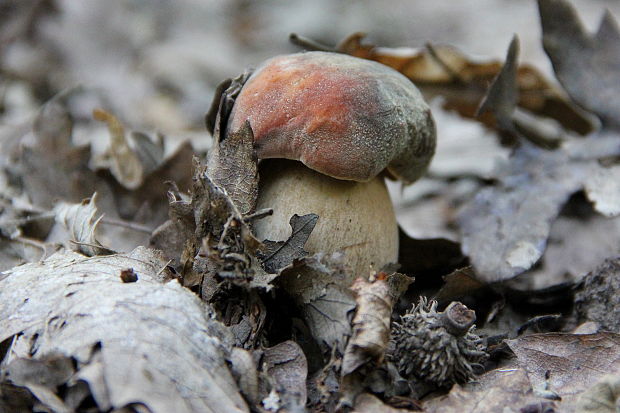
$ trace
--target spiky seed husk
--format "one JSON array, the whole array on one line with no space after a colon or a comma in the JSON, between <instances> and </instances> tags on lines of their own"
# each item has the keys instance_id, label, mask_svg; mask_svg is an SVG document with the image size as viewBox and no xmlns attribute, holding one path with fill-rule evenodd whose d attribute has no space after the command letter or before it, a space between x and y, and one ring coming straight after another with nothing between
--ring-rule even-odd
<instances>
[{"instance_id":1,"label":"spiky seed husk","mask_svg":"<svg viewBox=\"0 0 620 413\"><path fill-rule=\"evenodd\" d=\"M437 312L437 302L421 297L419 303L401 317L400 323L394 323L391 335L391 340L388 357L396 366L400 374L406 378L419 380L442 387L447 387L457 382L463 383L475 378L474 367L485 361L488 356L485 350L484 340L474 333L475 326L471 326L461 334L453 334L447 329L444 318L448 314Z\"/></svg>"}]
</instances>

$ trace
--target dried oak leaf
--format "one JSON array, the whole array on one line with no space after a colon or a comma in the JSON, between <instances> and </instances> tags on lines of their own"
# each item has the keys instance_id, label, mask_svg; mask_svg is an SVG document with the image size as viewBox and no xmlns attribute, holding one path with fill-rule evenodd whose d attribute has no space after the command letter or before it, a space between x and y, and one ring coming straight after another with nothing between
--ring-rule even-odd
<instances>
[{"instance_id":1,"label":"dried oak leaf","mask_svg":"<svg viewBox=\"0 0 620 413\"><path fill-rule=\"evenodd\" d=\"M620 128L620 78L618 74L620 70L620 32L613 16L608 11L604 14L596 34L590 35L583 26L573 6L565 0L538 0L543 34L543 46L551 61L558 80L574 101L598 115L605 124L615 128Z\"/></svg>"},{"instance_id":2,"label":"dried oak leaf","mask_svg":"<svg viewBox=\"0 0 620 413\"><path fill-rule=\"evenodd\" d=\"M57 395L57 388L68 383L75 372L72 358L59 354L50 354L38 359L16 357L6 366L5 377L9 379L12 384L28 389L41 405L55 412L64 413L73 412L89 393L80 392L78 385L68 386L67 391L66 402Z\"/></svg>"},{"instance_id":3,"label":"dried oak leaf","mask_svg":"<svg viewBox=\"0 0 620 413\"><path fill-rule=\"evenodd\" d=\"M529 335L506 342L512 351L516 354L519 366L527 371L529 379L535 392L552 392L561 397L561 402L562 411L570 412L575 411L577 400L582 393L601 379L607 374L619 375L620 371L620 335L613 333L602 333L581 335L564 333L546 333Z\"/></svg>"},{"instance_id":4,"label":"dried oak leaf","mask_svg":"<svg viewBox=\"0 0 620 413\"><path fill-rule=\"evenodd\" d=\"M166 268L166 260L154 250L139 248L130 253L88 258L70 251L55 254L41 263L26 264L0 274L0 341L13 340L0 370L2 374L17 359L45 361L50 355L62 354L75 359L76 372L65 384L70 387L81 381L86 382L97 408L102 411L118 409L137 402L154 412L248 412L248 408L241 396L226 363L226 353L230 351L232 340L222 326L213 320L211 310L195 295L171 278ZM131 268L140 276L136 283L123 283L118 275L125 268ZM3 384L12 378L1 374ZM63 394L55 389L54 394L62 400Z\"/></svg>"},{"instance_id":5,"label":"dried oak leaf","mask_svg":"<svg viewBox=\"0 0 620 413\"><path fill-rule=\"evenodd\" d=\"M601 169L606 169L597 161L608 156L616 156L618 152L617 136L606 140L599 136L592 136L578 141L568 141L555 151L545 151L527 144L518 148L508 162L497 171L497 181L494 186L482 189L460 211L458 221L461 232L463 252L469 256L478 278L483 281L492 282L509 279L531 268L540 258L545 250L552 225L563 206L571 195L582 189L599 176Z\"/></svg>"},{"instance_id":6,"label":"dried oak leaf","mask_svg":"<svg viewBox=\"0 0 620 413\"><path fill-rule=\"evenodd\" d=\"M95 204L97 195L95 192L92 197L84 200L78 204L73 204L62 202L57 205L54 209L56 222L63 227L68 233L69 239L65 240L70 242L69 249L74 249L89 257L100 255L105 255L114 253L114 251L104 246L97 240L95 235L98 226L103 216L95 217L98 212ZM58 234L56 234L55 241L58 241Z\"/></svg>"},{"instance_id":7,"label":"dried oak leaf","mask_svg":"<svg viewBox=\"0 0 620 413\"><path fill-rule=\"evenodd\" d=\"M267 240L263 241L264 248L258 255L262 262L263 266L268 273L276 273L288 266L292 265L294 261L309 255L303 248L318 220L318 215L314 214L309 214L301 216L294 214L290 220L290 225L292 229L291 236L285 241L275 241Z\"/></svg>"},{"instance_id":8,"label":"dried oak leaf","mask_svg":"<svg viewBox=\"0 0 620 413\"><path fill-rule=\"evenodd\" d=\"M427 97L439 95L445 97L445 107L456 110L465 117L475 118L476 110L488 86L500 71L502 66L499 61L475 62L453 47L441 45L429 45L424 49L393 49L361 43L366 34L355 33L344 39L334 50L354 56L380 62L397 70L413 81ZM565 127L584 135L593 129L592 123L561 94L538 70L528 65L520 65L517 70L517 76L519 92L519 106L533 113L555 119ZM313 48L308 42L298 37L292 37L293 41L305 47ZM490 119L484 117L479 120L491 125Z\"/></svg>"}]
</instances>

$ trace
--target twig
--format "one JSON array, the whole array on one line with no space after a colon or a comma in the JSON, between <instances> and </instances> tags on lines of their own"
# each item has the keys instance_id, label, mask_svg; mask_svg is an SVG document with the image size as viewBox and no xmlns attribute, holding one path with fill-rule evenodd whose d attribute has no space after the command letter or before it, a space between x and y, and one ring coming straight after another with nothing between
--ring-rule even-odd
<instances>
[{"instance_id":1,"label":"twig","mask_svg":"<svg viewBox=\"0 0 620 413\"><path fill-rule=\"evenodd\" d=\"M145 225L140 224L119 219L110 218L104 217L100 222L103 224L107 225L124 227L130 229L140 232L143 232L148 234L152 234L153 229Z\"/></svg>"},{"instance_id":2,"label":"twig","mask_svg":"<svg viewBox=\"0 0 620 413\"><path fill-rule=\"evenodd\" d=\"M429 52L430 56L446 71L454 81L456 81L461 84L466 84L467 82L463 79L461 75L452 68L440 57L435 48L430 42L425 45Z\"/></svg>"},{"instance_id":3,"label":"twig","mask_svg":"<svg viewBox=\"0 0 620 413\"><path fill-rule=\"evenodd\" d=\"M291 33L289 36L289 41L295 45L299 46L306 49L313 51L336 52L334 48L320 43L308 38L299 35L295 33Z\"/></svg>"}]
</instances>

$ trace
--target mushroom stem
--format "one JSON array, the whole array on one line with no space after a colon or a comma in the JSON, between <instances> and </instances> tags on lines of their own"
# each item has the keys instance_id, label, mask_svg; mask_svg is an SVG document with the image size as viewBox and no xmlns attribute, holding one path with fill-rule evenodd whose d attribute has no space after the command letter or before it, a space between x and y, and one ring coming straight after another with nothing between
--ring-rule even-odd
<instances>
[{"instance_id":1,"label":"mushroom stem","mask_svg":"<svg viewBox=\"0 0 620 413\"><path fill-rule=\"evenodd\" d=\"M302 215L315 212L319 217L318 222L304 247L309 253L342 251L345 255L344 262L351 281L358 277L368 278L371 272L379 270L387 264L397 262L398 254L398 229L394 211L389 195L382 177L376 177L368 182L360 182L339 180L322 174L308 168L300 162L280 159L264 160L259 166L260 184L257 209L273 208L273 215L255 222L254 229L259 239L264 240L282 241L289 238L291 231L289 220L293 214Z\"/></svg>"}]
</instances>

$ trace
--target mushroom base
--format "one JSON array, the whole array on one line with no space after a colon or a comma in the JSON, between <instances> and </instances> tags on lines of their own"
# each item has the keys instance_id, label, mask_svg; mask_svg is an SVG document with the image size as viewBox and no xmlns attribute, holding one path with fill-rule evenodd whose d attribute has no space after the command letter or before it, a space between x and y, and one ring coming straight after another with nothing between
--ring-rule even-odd
<instances>
[{"instance_id":1,"label":"mushroom base","mask_svg":"<svg viewBox=\"0 0 620 413\"><path fill-rule=\"evenodd\" d=\"M368 182L359 182L338 180L311 170L299 162L280 159L262 161L259 167L260 179L257 209L273 208L273 215L255 222L254 227L257 237L261 240L285 241L291 234L290 219L293 214L301 215L315 213L320 217L304 248L308 253L342 251L345 255L344 263L351 280L360 276L366 278L373 272L388 264L398 262L398 227L393 207L383 177L376 177Z\"/></svg>"}]
</instances>

